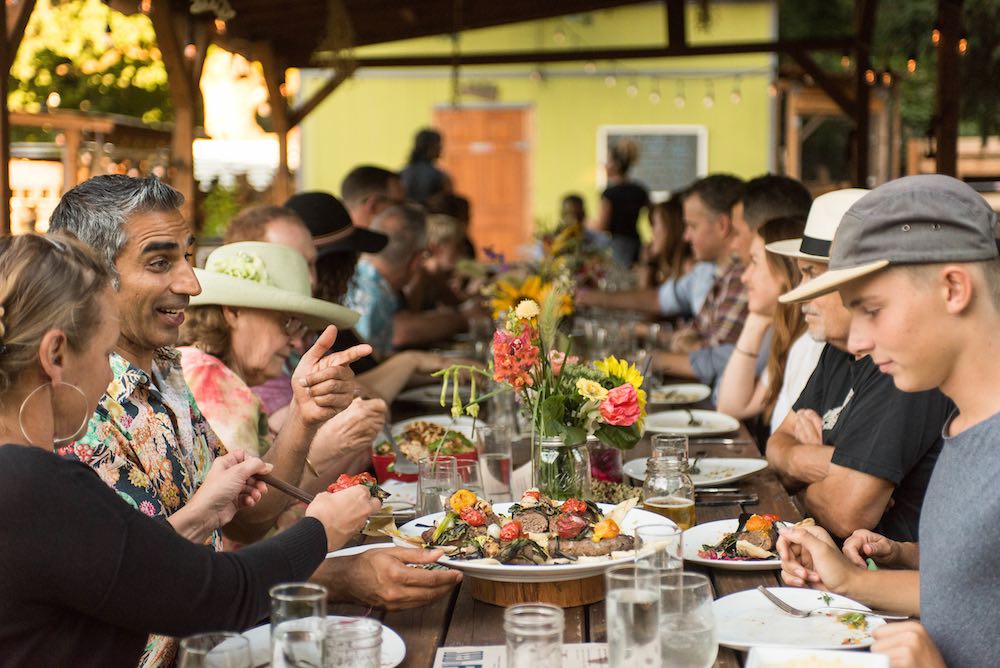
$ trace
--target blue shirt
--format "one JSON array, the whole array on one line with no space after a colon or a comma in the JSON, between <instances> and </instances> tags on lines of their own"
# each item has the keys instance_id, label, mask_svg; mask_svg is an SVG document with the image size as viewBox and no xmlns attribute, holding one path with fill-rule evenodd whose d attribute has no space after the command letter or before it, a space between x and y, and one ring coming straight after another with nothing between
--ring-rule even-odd
<instances>
[{"instance_id":1,"label":"blue shirt","mask_svg":"<svg viewBox=\"0 0 1000 668\"><path fill-rule=\"evenodd\" d=\"M393 330L393 319L401 304L398 294L372 264L364 260L359 260L347 293L346 304L351 308L359 312L361 316L355 327L356 331L372 346L377 354L384 356L392 352Z\"/></svg>"},{"instance_id":2,"label":"blue shirt","mask_svg":"<svg viewBox=\"0 0 1000 668\"><path fill-rule=\"evenodd\" d=\"M660 285L658 292L659 306L661 314L665 316L673 316L677 315L693 317L700 311L716 279L715 273L716 265L710 262L697 262L688 273L676 279L671 279Z\"/></svg>"}]
</instances>

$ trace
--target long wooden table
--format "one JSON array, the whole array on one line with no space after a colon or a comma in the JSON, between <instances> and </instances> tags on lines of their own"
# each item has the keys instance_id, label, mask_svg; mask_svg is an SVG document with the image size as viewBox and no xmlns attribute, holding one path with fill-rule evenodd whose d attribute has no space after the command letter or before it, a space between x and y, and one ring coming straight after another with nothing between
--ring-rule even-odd
<instances>
[{"instance_id":1,"label":"long wooden table","mask_svg":"<svg viewBox=\"0 0 1000 668\"><path fill-rule=\"evenodd\" d=\"M437 648L444 646L477 645L505 645L503 626L503 608L473 600L467 585L463 581L449 596L418 609L387 613L373 612L388 626L400 634L406 643L407 654L402 666L409 668L428 668L433 665ZM741 511L778 514L783 519L796 521L802 518L801 511L771 471L766 469L738 483L742 491L757 493L759 500L757 505L742 507L735 504L728 506L696 506L698 523L738 517ZM570 643L607 641L604 603L600 603L566 609L564 642ZM730 571L710 568L700 571L710 575L716 598L762 585L773 586L780 584L779 571ZM708 457L761 457L745 427L734 437L750 442L736 445L713 444L692 446L692 452L705 450ZM715 667L736 668L743 665L746 656L726 648L720 648ZM632 450L625 453L625 460L648 456L650 449L649 439L645 438ZM365 610L352 606L334 606L333 614L364 614ZM695 570L695 566L686 564L685 568ZM520 457L515 451L515 465Z\"/></svg>"}]
</instances>

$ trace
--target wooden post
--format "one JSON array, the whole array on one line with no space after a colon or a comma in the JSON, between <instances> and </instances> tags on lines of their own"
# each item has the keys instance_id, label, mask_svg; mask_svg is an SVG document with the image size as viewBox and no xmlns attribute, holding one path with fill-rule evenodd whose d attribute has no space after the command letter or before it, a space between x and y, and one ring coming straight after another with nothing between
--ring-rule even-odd
<instances>
[{"instance_id":1,"label":"wooden post","mask_svg":"<svg viewBox=\"0 0 1000 668\"><path fill-rule=\"evenodd\" d=\"M78 179L79 153L82 137L82 131L78 128L66 128L63 133L65 142L63 147L62 156L64 171L64 179L63 192L65 193L77 185Z\"/></svg>"},{"instance_id":2,"label":"wooden post","mask_svg":"<svg viewBox=\"0 0 1000 668\"><path fill-rule=\"evenodd\" d=\"M0 212L0 234L9 234L11 230L11 215L10 202L11 196L9 166L10 162L10 122L7 104L9 64L14 56L7 52L13 48L9 43L7 29L7 9L5 0L0 0L0 25L4 30L3 39L0 39L0 64L4 65L0 73L0 202L2 202L2 212Z\"/></svg>"},{"instance_id":3,"label":"wooden post","mask_svg":"<svg viewBox=\"0 0 1000 668\"><path fill-rule=\"evenodd\" d=\"M855 106L854 123L855 127L854 148L854 182L857 187L868 188L870 142L869 138L870 116L870 89L864 75L871 65L870 56L872 39L875 20L877 0L856 0L855 9L855 23L856 41L854 50L855 56L855 89L854 102Z\"/></svg>"},{"instance_id":4,"label":"wooden post","mask_svg":"<svg viewBox=\"0 0 1000 668\"><path fill-rule=\"evenodd\" d=\"M291 174L288 165L288 133L290 129L289 111L286 99L282 92L285 68L269 43L261 43L256 50L258 59L261 63L268 91L271 114L272 127L277 136L279 149L279 165L272 184L272 197L275 204L283 204L292 194Z\"/></svg>"},{"instance_id":5,"label":"wooden post","mask_svg":"<svg viewBox=\"0 0 1000 668\"><path fill-rule=\"evenodd\" d=\"M667 23L668 47L673 48L683 48L687 46L686 39L686 23L685 4L684 0L665 0L666 7Z\"/></svg>"},{"instance_id":6,"label":"wooden post","mask_svg":"<svg viewBox=\"0 0 1000 668\"><path fill-rule=\"evenodd\" d=\"M962 0L938 0L938 23L940 27L940 40L937 46L937 114L938 122L937 131L936 172L957 177L957 154L960 105L960 75L958 45L961 27Z\"/></svg>"}]
</instances>

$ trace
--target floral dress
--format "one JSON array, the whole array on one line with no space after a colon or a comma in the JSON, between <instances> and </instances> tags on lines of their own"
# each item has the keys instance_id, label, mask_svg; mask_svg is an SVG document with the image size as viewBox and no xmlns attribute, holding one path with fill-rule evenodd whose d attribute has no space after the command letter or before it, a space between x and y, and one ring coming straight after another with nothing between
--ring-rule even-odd
<instances>
[{"instance_id":1,"label":"floral dress","mask_svg":"<svg viewBox=\"0 0 1000 668\"><path fill-rule=\"evenodd\" d=\"M88 424L85 436L60 450L60 455L86 463L129 504L150 517L167 518L187 503L204 480L215 457L226 454L226 450L200 411L183 377L178 352L172 349L160 349L154 357L153 378L116 353L110 355L113 379ZM178 648L176 639L163 636L151 636L138 666L149 668L170 665ZM222 549L221 531L215 531L208 541L217 552Z\"/></svg>"},{"instance_id":2,"label":"floral dress","mask_svg":"<svg viewBox=\"0 0 1000 668\"><path fill-rule=\"evenodd\" d=\"M397 293L388 282L371 263L361 259L357 265L347 293L345 302L347 306L361 313L361 317L355 326L356 331L369 343L380 357L384 357L393 351L393 318L402 305Z\"/></svg>"}]
</instances>

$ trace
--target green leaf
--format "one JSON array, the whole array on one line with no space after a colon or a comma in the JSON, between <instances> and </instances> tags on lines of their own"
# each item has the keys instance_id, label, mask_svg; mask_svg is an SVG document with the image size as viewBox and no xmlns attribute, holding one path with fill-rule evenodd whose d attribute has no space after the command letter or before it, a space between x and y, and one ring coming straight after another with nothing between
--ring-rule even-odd
<instances>
[{"instance_id":1,"label":"green leaf","mask_svg":"<svg viewBox=\"0 0 1000 668\"><path fill-rule=\"evenodd\" d=\"M564 396L559 394L547 397L540 405L540 418L542 435L556 435L562 432L563 428L562 424L565 414Z\"/></svg>"},{"instance_id":2,"label":"green leaf","mask_svg":"<svg viewBox=\"0 0 1000 668\"><path fill-rule=\"evenodd\" d=\"M595 435L603 444L624 450L630 449L641 439L641 435L636 424L629 427L615 426L603 424L596 430Z\"/></svg>"}]
</instances>

